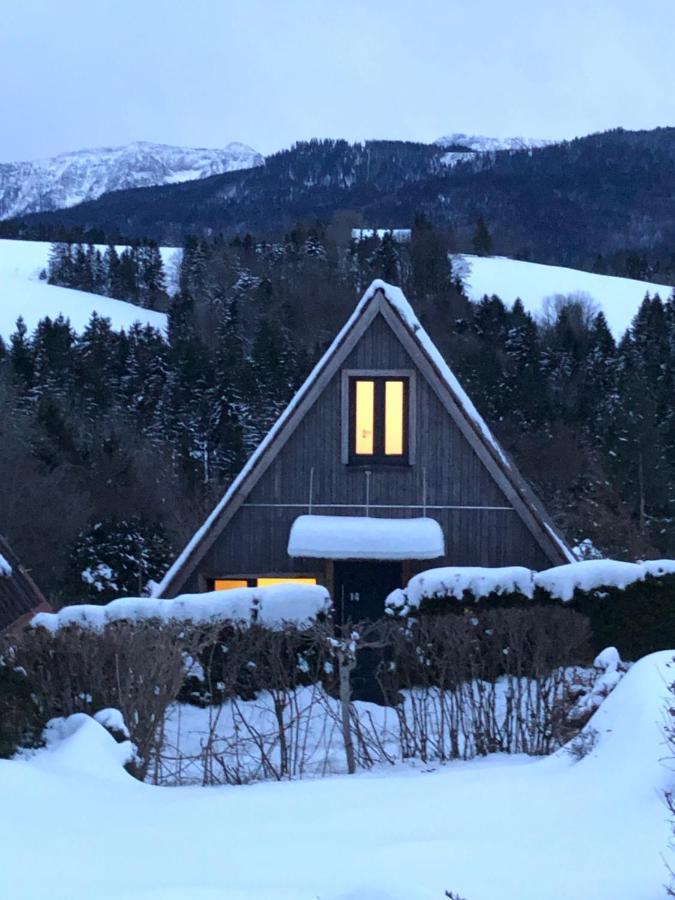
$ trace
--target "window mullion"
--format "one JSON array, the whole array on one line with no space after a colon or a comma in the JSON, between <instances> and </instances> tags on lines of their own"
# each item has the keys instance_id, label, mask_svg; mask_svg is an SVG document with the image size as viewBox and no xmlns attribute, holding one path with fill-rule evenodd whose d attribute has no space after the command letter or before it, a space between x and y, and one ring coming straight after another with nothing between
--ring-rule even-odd
<instances>
[{"instance_id":1,"label":"window mullion","mask_svg":"<svg viewBox=\"0 0 675 900\"><path fill-rule=\"evenodd\" d=\"M374 451L374 455L379 458L383 458L385 454L385 380L381 378L375 379L375 403L374 428L375 434Z\"/></svg>"}]
</instances>

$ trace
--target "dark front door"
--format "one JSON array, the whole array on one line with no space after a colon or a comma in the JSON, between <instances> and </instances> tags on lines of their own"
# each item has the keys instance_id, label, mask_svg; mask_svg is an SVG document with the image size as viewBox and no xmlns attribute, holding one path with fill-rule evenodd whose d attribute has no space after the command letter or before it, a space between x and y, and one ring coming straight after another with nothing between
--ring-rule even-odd
<instances>
[{"instance_id":1,"label":"dark front door","mask_svg":"<svg viewBox=\"0 0 675 900\"><path fill-rule=\"evenodd\" d=\"M335 561L334 566L334 604L336 625L341 626L348 622L355 623L381 619L384 614L384 601L390 592L401 586L402 567L400 562L358 561ZM356 666L351 675L352 698L382 704L384 700L376 675L383 651L372 647L358 649ZM375 635L369 634L371 640Z\"/></svg>"},{"instance_id":2,"label":"dark front door","mask_svg":"<svg viewBox=\"0 0 675 900\"><path fill-rule=\"evenodd\" d=\"M384 614L384 602L388 594L395 589L401 587L402 566L400 562L360 561L335 561L334 566L334 594L335 616L337 623L341 625L348 621L355 622L380 619Z\"/></svg>"}]
</instances>

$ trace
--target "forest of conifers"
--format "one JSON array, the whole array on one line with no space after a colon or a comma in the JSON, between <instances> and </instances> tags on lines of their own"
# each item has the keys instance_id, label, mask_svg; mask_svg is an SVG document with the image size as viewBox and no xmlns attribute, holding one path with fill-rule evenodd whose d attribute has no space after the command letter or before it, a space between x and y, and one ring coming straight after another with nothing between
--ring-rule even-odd
<instances>
[{"instance_id":1,"label":"forest of conifers","mask_svg":"<svg viewBox=\"0 0 675 900\"><path fill-rule=\"evenodd\" d=\"M675 302L670 298L646 298L629 331L616 345L602 314L581 298L561 298L536 322L518 302L511 310L496 296L469 303L448 262L448 237L418 216L409 244L397 244L388 236L351 243L344 228L297 227L281 241L186 239L177 291L169 297L157 249L147 242L125 253L54 245L48 274L50 280L168 311L168 335L144 327L114 333L107 321L94 317L83 334L75 335L66 320L44 320L32 335L21 324L0 350L0 527L45 591L56 601L103 600L124 593L139 593L149 578L158 579L170 558L200 522L285 405L374 277L401 285L424 324L480 410L545 502L571 543L587 542L615 557L675 556Z\"/></svg>"}]
</instances>

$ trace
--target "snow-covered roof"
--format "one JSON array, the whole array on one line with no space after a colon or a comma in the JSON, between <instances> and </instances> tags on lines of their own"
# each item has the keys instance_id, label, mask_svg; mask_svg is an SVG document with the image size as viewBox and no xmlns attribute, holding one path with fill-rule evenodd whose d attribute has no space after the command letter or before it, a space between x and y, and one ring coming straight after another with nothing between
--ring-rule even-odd
<instances>
[{"instance_id":1,"label":"snow-covered roof","mask_svg":"<svg viewBox=\"0 0 675 900\"><path fill-rule=\"evenodd\" d=\"M153 592L153 596L161 596L207 536L227 507L234 499L257 464L292 418L351 331L378 294L383 297L421 349L474 429L489 447L503 469L521 482L522 493L527 488L482 417L454 375L443 357L421 324L400 288L376 278L365 292L349 318L303 384L239 473L203 524L196 532ZM548 526L547 535L565 559L571 561L575 558L559 536ZM522 499L532 514L545 525L543 510L536 505L531 495Z\"/></svg>"},{"instance_id":2,"label":"snow-covered roof","mask_svg":"<svg viewBox=\"0 0 675 900\"><path fill-rule=\"evenodd\" d=\"M330 559L377 559L381 560L434 559L445 553L443 532L438 522L427 517L393 519L363 516L302 515L296 519L291 528L288 545L288 556Z\"/></svg>"},{"instance_id":3,"label":"snow-covered roof","mask_svg":"<svg viewBox=\"0 0 675 900\"><path fill-rule=\"evenodd\" d=\"M12 567L5 557L0 553L0 576L10 577L12 573Z\"/></svg>"}]
</instances>

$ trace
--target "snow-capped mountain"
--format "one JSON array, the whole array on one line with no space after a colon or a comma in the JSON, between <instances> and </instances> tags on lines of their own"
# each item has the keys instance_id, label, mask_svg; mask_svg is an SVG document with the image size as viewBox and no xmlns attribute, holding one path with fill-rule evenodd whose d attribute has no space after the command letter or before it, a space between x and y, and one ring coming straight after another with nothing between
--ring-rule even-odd
<instances>
[{"instance_id":1,"label":"snow-capped mountain","mask_svg":"<svg viewBox=\"0 0 675 900\"><path fill-rule=\"evenodd\" d=\"M503 138L469 135L462 133L453 133L435 140L435 144L444 147L460 147L472 152L493 152L501 150L512 150L537 149L554 144L559 142L552 140L517 137Z\"/></svg>"},{"instance_id":2,"label":"snow-capped mountain","mask_svg":"<svg viewBox=\"0 0 675 900\"><path fill-rule=\"evenodd\" d=\"M453 166L460 162L470 161L481 155L503 150L509 150L513 151L538 149L558 142L550 140L525 138L521 137L500 138L453 133L438 139L434 142L437 146L452 148L440 158L444 165Z\"/></svg>"},{"instance_id":3,"label":"snow-capped mountain","mask_svg":"<svg viewBox=\"0 0 675 900\"><path fill-rule=\"evenodd\" d=\"M234 142L221 149L185 148L147 142L136 142L125 146L76 151L37 161L0 164L0 220L29 213L70 207L87 200L92 200L109 191L184 182L230 171L264 165L264 157L247 145Z\"/></svg>"}]
</instances>

